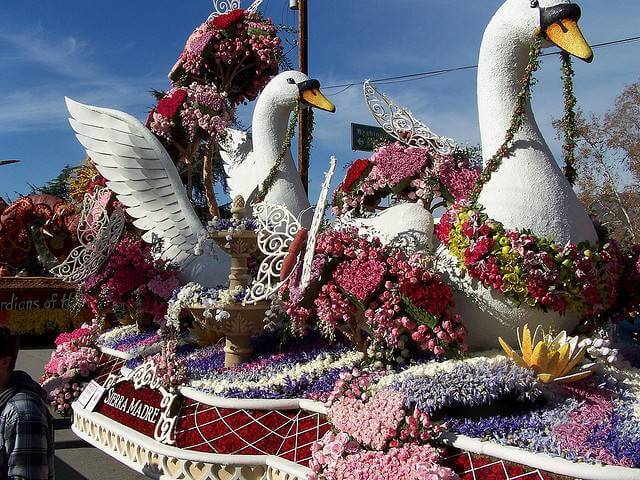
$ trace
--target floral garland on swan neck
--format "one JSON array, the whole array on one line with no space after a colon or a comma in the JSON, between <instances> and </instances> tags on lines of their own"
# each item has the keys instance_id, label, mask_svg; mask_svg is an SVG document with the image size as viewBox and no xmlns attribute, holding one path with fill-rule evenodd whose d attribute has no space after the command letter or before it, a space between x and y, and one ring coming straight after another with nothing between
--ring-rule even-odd
<instances>
[{"instance_id":1,"label":"floral garland on swan neck","mask_svg":"<svg viewBox=\"0 0 640 480\"><path fill-rule=\"evenodd\" d=\"M574 92L573 82L574 72L570 55L563 51L561 55L562 61L563 80L564 90L564 114L562 122L564 133L564 147L565 163L564 172L567 179L573 187L577 178L577 172L575 166L575 153L577 129L575 108L577 101Z\"/></svg>"},{"instance_id":2,"label":"floral garland on swan neck","mask_svg":"<svg viewBox=\"0 0 640 480\"><path fill-rule=\"evenodd\" d=\"M271 168L267 176L263 181L256 195L255 204L259 203L263 201L273 185L282 165L282 162L286 154L289 150L296 130L300 109L300 102L296 102L286 135L277 158L274 164Z\"/></svg>"}]
</instances>

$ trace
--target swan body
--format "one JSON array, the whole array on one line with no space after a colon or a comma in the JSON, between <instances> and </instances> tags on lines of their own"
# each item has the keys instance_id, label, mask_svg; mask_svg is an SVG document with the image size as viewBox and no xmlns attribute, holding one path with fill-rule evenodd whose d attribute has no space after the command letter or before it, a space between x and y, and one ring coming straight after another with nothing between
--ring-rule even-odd
<instances>
[{"instance_id":1,"label":"swan body","mask_svg":"<svg viewBox=\"0 0 640 480\"><path fill-rule=\"evenodd\" d=\"M589 62L594 56L576 25L580 14L579 7L564 0L541 0L535 3L524 0L506 0L493 17L485 30L479 58L478 79L478 105L483 157L486 162L500 147L511 122L522 77L528 64L530 47L540 32L545 36L543 47L552 46L551 41L565 50ZM513 142L514 154L505 160L483 189L479 199L489 217L500 222L508 229L529 229L537 235L552 238L559 243L588 241L597 242L597 236L594 226L556 162L537 125L531 106L527 103L525 123ZM469 347L477 349L496 348L498 335L508 342L517 342L516 329L527 323L572 332L580 319L570 312L564 315L525 306L516 306L501 293L485 287L479 282L459 270L457 261L442 244L436 248L440 273L453 285L457 313L461 315L468 332ZM403 115L411 114L402 108Z\"/></svg>"},{"instance_id":2,"label":"swan body","mask_svg":"<svg viewBox=\"0 0 640 480\"><path fill-rule=\"evenodd\" d=\"M434 219L430 212L417 203L403 203L389 208L380 214L370 218L360 219L351 219L347 222L359 227L359 233L372 237L378 237L384 245L391 245L401 246L406 249L428 251L433 248Z\"/></svg>"}]
</instances>

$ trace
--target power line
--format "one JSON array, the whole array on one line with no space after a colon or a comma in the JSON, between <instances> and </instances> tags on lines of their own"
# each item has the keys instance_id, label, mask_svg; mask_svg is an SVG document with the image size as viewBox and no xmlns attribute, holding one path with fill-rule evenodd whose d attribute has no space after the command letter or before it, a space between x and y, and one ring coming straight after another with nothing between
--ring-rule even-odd
<instances>
[{"instance_id":1,"label":"power line","mask_svg":"<svg viewBox=\"0 0 640 480\"><path fill-rule=\"evenodd\" d=\"M416 73L372 79L371 81L381 85L414 81L455 72L476 69L478 64L470 65ZM591 45L591 48L595 49L632 43L640 41L640 36L637 36L606 42ZM352 87L365 84L363 81L340 84L323 87L323 90L336 89L341 89L341 90L329 96L336 96L348 90ZM542 56L560 55L561 52L550 52L542 54Z\"/></svg>"}]
</instances>

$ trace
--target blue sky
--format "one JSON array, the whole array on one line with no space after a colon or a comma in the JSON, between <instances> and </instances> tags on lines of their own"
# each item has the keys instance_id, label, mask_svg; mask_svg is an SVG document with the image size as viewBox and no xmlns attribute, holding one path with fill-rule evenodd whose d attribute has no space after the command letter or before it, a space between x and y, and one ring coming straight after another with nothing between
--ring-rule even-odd
<instances>
[{"instance_id":1,"label":"blue sky","mask_svg":"<svg viewBox=\"0 0 640 480\"><path fill-rule=\"evenodd\" d=\"M28 184L40 184L56 175L65 164L77 164L84 155L67 122L63 96L95 105L119 109L143 119L153 102L148 90L167 88L166 76L191 31L208 16L212 8L210 0L185 1L113 0L108 2L20 0L4 0L0 8L0 159L19 158L22 164L0 167L0 196L13 198L29 190ZM327 86L358 80L475 64L484 28L501 0L310 0L310 74ZM479 143L474 69L422 80L383 86L385 92L410 109L436 132L451 137L462 143ZM604 112L625 85L640 79L640 42L597 50L594 64L576 63L576 91L581 107L587 112ZM316 196L329 155L335 154L342 166L363 154L350 151L350 122L372 123L358 86L339 93L341 89L325 90L339 110L334 115L317 111L314 149L312 153L312 198ZM592 44L639 35L640 3L636 0L582 0L583 17L580 23L587 38ZM545 58L534 95L534 107L537 119L557 155L560 149L551 126L551 119L561 116L563 99L558 58ZM288 0L265 0L262 10L277 23L295 24L295 14L288 10ZM251 112L251 104L239 113L247 125Z\"/></svg>"}]
</instances>

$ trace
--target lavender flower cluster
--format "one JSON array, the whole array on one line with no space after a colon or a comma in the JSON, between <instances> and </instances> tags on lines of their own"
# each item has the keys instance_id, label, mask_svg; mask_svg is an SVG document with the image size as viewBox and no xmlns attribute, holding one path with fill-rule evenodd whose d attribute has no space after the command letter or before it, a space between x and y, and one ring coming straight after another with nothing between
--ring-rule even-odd
<instances>
[{"instance_id":1,"label":"lavender flower cluster","mask_svg":"<svg viewBox=\"0 0 640 480\"><path fill-rule=\"evenodd\" d=\"M540 398L542 394L535 375L532 371L517 366L507 358L496 362L475 363L459 362L452 370L431 376L413 376L391 383L391 388L404 393L407 403L412 404L433 416L447 409L462 407L478 407L489 406L498 401L510 400L524 405L529 404Z\"/></svg>"}]
</instances>

